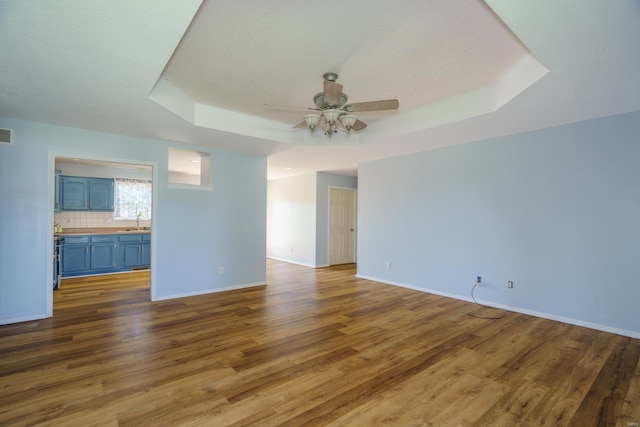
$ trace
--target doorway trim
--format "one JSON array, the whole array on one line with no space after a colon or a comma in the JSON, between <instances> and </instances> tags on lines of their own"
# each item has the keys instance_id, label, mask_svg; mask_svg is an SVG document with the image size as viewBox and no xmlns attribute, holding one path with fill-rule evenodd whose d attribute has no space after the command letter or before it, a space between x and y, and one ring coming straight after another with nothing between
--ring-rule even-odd
<instances>
[{"instance_id":1,"label":"doorway trim","mask_svg":"<svg viewBox=\"0 0 640 427\"><path fill-rule=\"evenodd\" d=\"M152 267L157 264L156 260L157 256L157 248L158 222L156 219L158 210L158 163L154 162L96 155L74 153L55 151L48 151L47 189L47 218L48 230L52 230L54 219L55 177L55 164L56 158L71 158L83 160L89 160L110 163L120 163L132 165L146 166L152 168L152 209L153 215L151 221L151 254L150 289L150 301L156 301L156 290L155 286L156 278L156 270ZM50 231L47 235L47 264L46 268L47 274L46 285L46 317L53 317L53 288L51 285L51 279L53 276L53 253L54 235Z\"/></svg>"},{"instance_id":2,"label":"doorway trim","mask_svg":"<svg viewBox=\"0 0 640 427\"><path fill-rule=\"evenodd\" d=\"M331 212L332 205L331 202L331 193L333 189L346 190L352 191L354 195L354 200L352 213L354 226L353 249L353 262L357 264L357 235L358 231L357 216L357 188L349 187L335 186L329 185L327 194L328 200L327 207L328 205L327 216L327 264L331 266Z\"/></svg>"}]
</instances>

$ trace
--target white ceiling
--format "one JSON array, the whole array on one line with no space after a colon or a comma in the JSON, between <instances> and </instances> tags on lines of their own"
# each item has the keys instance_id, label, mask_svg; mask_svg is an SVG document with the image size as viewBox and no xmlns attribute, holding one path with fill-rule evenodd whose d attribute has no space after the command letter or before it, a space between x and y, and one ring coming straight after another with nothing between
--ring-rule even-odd
<instances>
[{"instance_id":1,"label":"white ceiling","mask_svg":"<svg viewBox=\"0 0 640 427\"><path fill-rule=\"evenodd\" d=\"M636 0L468 0L328 1L322 2L279 1L147 0L72 0L45 2L38 0L7 0L0 2L0 115L5 116L172 141L268 156L269 178L316 171L352 173L365 161L632 111L640 110L640 48L640 3ZM264 104L311 107L313 95L322 90L322 73L336 71L351 103L398 97L401 109L388 113L362 113L359 117L370 125L359 133L326 136L290 128L301 120L305 109L272 108Z\"/></svg>"},{"instance_id":2,"label":"white ceiling","mask_svg":"<svg viewBox=\"0 0 640 427\"><path fill-rule=\"evenodd\" d=\"M327 71L340 73L339 83L344 84L351 101L400 98L403 110L409 110L494 83L527 52L522 45L481 0L408 0L366 5L357 1L306 2L302 8L298 0L281 0L275 5L271 2L230 2L222 7L220 2L205 1L162 75L197 102L282 122L290 126L300 121L302 115L284 116L282 111L266 108L265 103L305 107L312 106L312 96L322 90L322 74ZM327 10L333 10L330 25L320 23Z\"/></svg>"}]
</instances>

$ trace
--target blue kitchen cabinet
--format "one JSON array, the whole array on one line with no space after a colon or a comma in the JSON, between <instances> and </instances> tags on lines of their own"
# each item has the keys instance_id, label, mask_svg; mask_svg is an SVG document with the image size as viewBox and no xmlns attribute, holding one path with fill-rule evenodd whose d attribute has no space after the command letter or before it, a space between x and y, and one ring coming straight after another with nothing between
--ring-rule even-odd
<instances>
[{"instance_id":1,"label":"blue kitchen cabinet","mask_svg":"<svg viewBox=\"0 0 640 427\"><path fill-rule=\"evenodd\" d=\"M149 267L151 259L150 244L150 234L142 234L141 256L140 265L144 267Z\"/></svg>"},{"instance_id":2,"label":"blue kitchen cabinet","mask_svg":"<svg viewBox=\"0 0 640 427\"><path fill-rule=\"evenodd\" d=\"M65 236L61 262L62 276L64 277L76 275L89 274L91 257L90 250L90 236Z\"/></svg>"},{"instance_id":3,"label":"blue kitchen cabinet","mask_svg":"<svg viewBox=\"0 0 640 427\"><path fill-rule=\"evenodd\" d=\"M119 256L118 265L124 268L128 269L146 267L150 266L150 235L145 233L146 234L128 234L119 236Z\"/></svg>"},{"instance_id":4,"label":"blue kitchen cabinet","mask_svg":"<svg viewBox=\"0 0 640 427\"><path fill-rule=\"evenodd\" d=\"M62 271L62 277L67 277L128 271L139 268L148 268L150 264L150 233L127 233L121 234L68 235L64 235L64 243L61 257Z\"/></svg>"},{"instance_id":5,"label":"blue kitchen cabinet","mask_svg":"<svg viewBox=\"0 0 640 427\"><path fill-rule=\"evenodd\" d=\"M114 207L114 180L105 178L95 178L64 176L60 176L61 210L90 211L113 211Z\"/></svg>"},{"instance_id":6,"label":"blue kitchen cabinet","mask_svg":"<svg viewBox=\"0 0 640 427\"><path fill-rule=\"evenodd\" d=\"M114 211L114 179L88 178L89 200L89 210L94 211Z\"/></svg>"},{"instance_id":7,"label":"blue kitchen cabinet","mask_svg":"<svg viewBox=\"0 0 640 427\"><path fill-rule=\"evenodd\" d=\"M91 251L90 269L92 273L98 273L104 270L114 270L116 267L116 254L117 244L116 240L117 236L113 235L95 235L91 237L90 253Z\"/></svg>"},{"instance_id":8,"label":"blue kitchen cabinet","mask_svg":"<svg viewBox=\"0 0 640 427\"><path fill-rule=\"evenodd\" d=\"M116 270L117 239L117 235L65 235L62 253L62 276L65 277L111 272Z\"/></svg>"},{"instance_id":9,"label":"blue kitchen cabinet","mask_svg":"<svg viewBox=\"0 0 640 427\"><path fill-rule=\"evenodd\" d=\"M120 258L123 267L128 267L130 268L138 266L140 263L140 258L141 245L136 243L120 243L120 251L121 255Z\"/></svg>"},{"instance_id":10,"label":"blue kitchen cabinet","mask_svg":"<svg viewBox=\"0 0 640 427\"><path fill-rule=\"evenodd\" d=\"M88 201L89 195L87 178L82 177L60 176L61 186L61 210L88 210L89 205Z\"/></svg>"}]
</instances>

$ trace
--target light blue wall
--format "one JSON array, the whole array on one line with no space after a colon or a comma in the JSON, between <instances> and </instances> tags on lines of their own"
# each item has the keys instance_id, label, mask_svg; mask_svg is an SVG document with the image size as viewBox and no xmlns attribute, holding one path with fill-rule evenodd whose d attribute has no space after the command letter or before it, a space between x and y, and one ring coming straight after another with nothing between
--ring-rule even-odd
<instances>
[{"instance_id":1,"label":"light blue wall","mask_svg":"<svg viewBox=\"0 0 640 427\"><path fill-rule=\"evenodd\" d=\"M54 155L93 157L103 160L120 160L139 162L156 166L154 180L156 207L154 211L152 238L152 278L156 299L161 299L265 283L266 201L266 159L234 153L212 150L214 191L170 189L167 185L167 150L169 143L165 141L144 139L4 118L0 118L0 127L14 129L15 145L0 145L0 323L40 318L51 314L51 269L53 162ZM219 275L218 268L225 267L224 275Z\"/></svg>"},{"instance_id":2,"label":"light blue wall","mask_svg":"<svg viewBox=\"0 0 640 427\"><path fill-rule=\"evenodd\" d=\"M640 111L623 115L367 163L359 167L358 276L469 300L473 279L480 274L483 282L475 296L488 304L632 336L640 337L640 317L637 312L640 294ZM515 281L514 289L507 289L507 280Z\"/></svg>"},{"instance_id":3,"label":"light blue wall","mask_svg":"<svg viewBox=\"0 0 640 427\"><path fill-rule=\"evenodd\" d=\"M321 267L329 265L329 251L328 247L329 243L329 191L330 187L352 188L357 188L357 177L327 173L317 173L316 190L316 209L317 213L316 224L316 266Z\"/></svg>"}]
</instances>

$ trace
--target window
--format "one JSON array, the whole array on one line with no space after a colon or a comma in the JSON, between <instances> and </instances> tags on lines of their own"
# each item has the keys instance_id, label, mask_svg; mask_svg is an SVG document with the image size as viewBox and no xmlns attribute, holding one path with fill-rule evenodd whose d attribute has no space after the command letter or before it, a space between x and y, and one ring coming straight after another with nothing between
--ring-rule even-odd
<instances>
[{"instance_id":1,"label":"window","mask_svg":"<svg viewBox=\"0 0 640 427\"><path fill-rule=\"evenodd\" d=\"M140 219L145 220L151 219L152 198L152 182L147 180L127 179L116 178L114 185L114 207L113 218L117 220L136 220L139 213Z\"/></svg>"}]
</instances>

